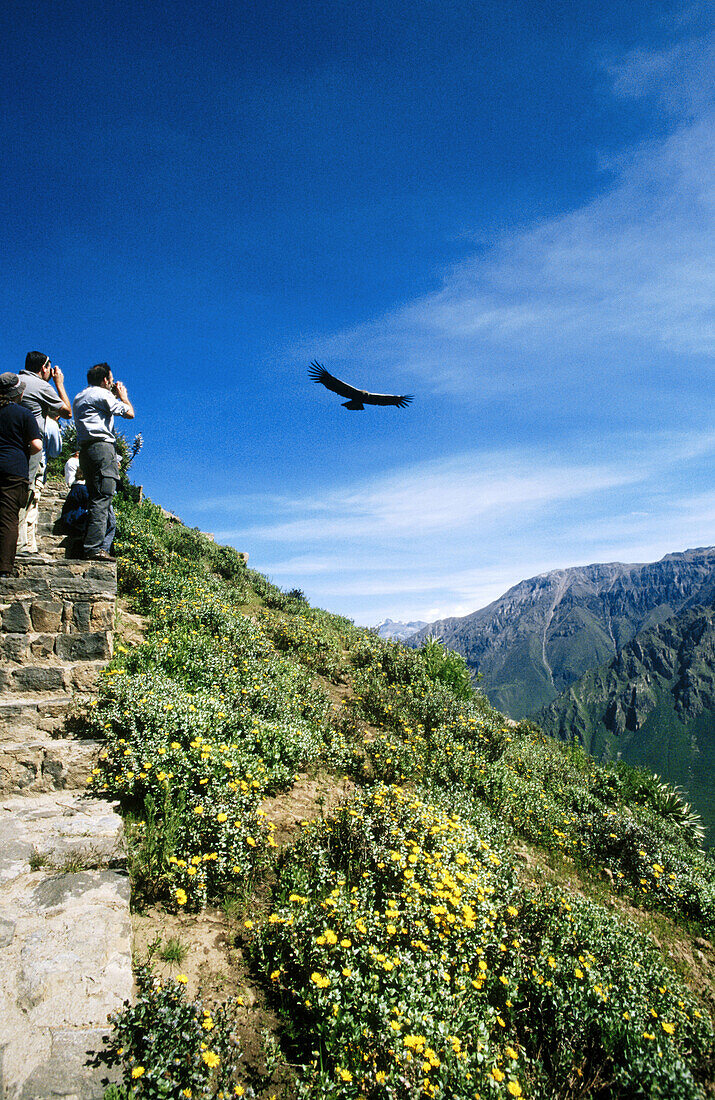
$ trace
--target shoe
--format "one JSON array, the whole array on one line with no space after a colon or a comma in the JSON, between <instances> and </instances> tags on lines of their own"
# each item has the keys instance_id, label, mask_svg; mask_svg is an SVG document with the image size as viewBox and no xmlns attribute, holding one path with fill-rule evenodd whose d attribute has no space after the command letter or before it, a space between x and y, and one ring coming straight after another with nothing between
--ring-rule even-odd
<instances>
[{"instance_id":1,"label":"shoe","mask_svg":"<svg viewBox=\"0 0 715 1100\"><path fill-rule=\"evenodd\" d=\"M103 549L99 551L85 556L85 560L105 562L116 562L116 558Z\"/></svg>"}]
</instances>

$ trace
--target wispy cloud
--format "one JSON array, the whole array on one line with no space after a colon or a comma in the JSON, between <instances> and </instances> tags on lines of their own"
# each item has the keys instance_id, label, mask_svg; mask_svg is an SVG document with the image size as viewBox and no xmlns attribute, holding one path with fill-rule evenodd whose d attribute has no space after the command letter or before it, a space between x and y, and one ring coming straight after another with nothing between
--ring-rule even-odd
<instances>
[{"instance_id":1,"label":"wispy cloud","mask_svg":"<svg viewBox=\"0 0 715 1100\"><path fill-rule=\"evenodd\" d=\"M601 442L601 451L616 458L583 457L580 462L558 454L553 447L504 450L494 453L472 452L413 466L322 493L271 504L272 520L242 528L243 537L283 542L333 543L341 539L399 539L447 533L454 537L481 524L483 529L510 516L522 523L527 515L561 503L586 498L647 481L657 469L711 453L715 445L715 434L678 435L663 433L657 438L613 438ZM203 503L225 512L232 506L241 508L242 498L223 498ZM326 558L306 558L310 573L324 571ZM216 532L223 539L236 535L230 529ZM303 558L292 559L299 568Z\"/></svg>"},{"instance_id":2,"label":"wispy cloud","mask_svg":"<svg viewBox=\"0 0 715 1100\"><path fill-rule=\"evenodd\" d=\"M712 74L714 57L713 36L685 42L661 53L635 52L608 67L615 96L655 97L674 118L668 134L602 161L611 181L599 197L581 208L504 237L490 251L476 255L445 273L441 289L367 324L329 336L311 338L310 349L334 361L381 363L397 381L420 376L424 386L482 396L516 386L525 391L559 383L578 387L585 379L569 375L575 362L588 364L589 377L621 379L624 360L634 356L647 365L652 355L707 356L715 349L712 303L715 298L715 258L713 254L715 151Z\"/></svg>"}]
</instances>

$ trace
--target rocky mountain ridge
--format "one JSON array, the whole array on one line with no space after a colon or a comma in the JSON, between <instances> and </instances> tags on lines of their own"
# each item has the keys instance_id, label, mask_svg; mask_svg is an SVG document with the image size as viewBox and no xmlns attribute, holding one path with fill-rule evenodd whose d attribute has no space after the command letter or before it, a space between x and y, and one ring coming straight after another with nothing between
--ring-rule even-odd
<instances>
[{"instance_id":1,"label":"rocky mountain ridge","mask_svg":"<svg viewBox=\"0 0 715 1100\"><path fill-rule=\"evenodd\" d=\"M715 590L715 546L668 554L658 562L641 564L609 563L575 567L542 574L520 582L488 606L462 618L449 618L432 623L407 639L406 644L418 647L430 633L439 635L446 646L463 654L473 672L482 674L482 685L492 704L516 719L538 714L586 673L613 660L639 633L666 621L688 607L709 603Z\"/></svg>"},{"instance_id":2,"label":"rocky mountain ridge","mask_svg":"<svg viewBox=\"0 0 715 1100\"><path fill-rule=\"evenodd\" d=\"M589 672L535 718L544 731L563 740L579 739L589 753L602 760L623 759L646 767L685 787L694 806L710 829L710 843L715 829L715 796L712 785L715 774L715 601L710 593L708 606L687 606L669 620L637 635L610 663Z\"/></svg>"}]
</instances>

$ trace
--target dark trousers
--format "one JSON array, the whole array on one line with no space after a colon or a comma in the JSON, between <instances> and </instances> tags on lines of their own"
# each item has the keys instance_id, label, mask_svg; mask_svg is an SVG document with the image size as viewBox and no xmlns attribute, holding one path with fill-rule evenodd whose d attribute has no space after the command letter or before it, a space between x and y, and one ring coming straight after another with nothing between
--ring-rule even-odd
<instances>
[{"instance_id":1,"label":"dark trousers","mask_svg":"<svg viewBox=\"0 0 715 1100\"><path fill-rule=\"evenodd\" d=\"M29 484L25 478L0 472L0 573L9 573L13 570L16 552L18 535L18 520L20 511L27 503Z\"/></svg>"},{"instance_id":2,"label":"dark trousers","mask_svg":"<svg viewBox=\"0 0 715 1100\"><path fill-rule=\"evenodd\" d=\"M118 477L115 448L113 444L102 442L89 442L82 445L80 449L80 467L84 476L89 496L88 523L84 543L85 556L89 557L102 550L107 533L110 506L117 489Z\"/></svg>"}]
</instances>

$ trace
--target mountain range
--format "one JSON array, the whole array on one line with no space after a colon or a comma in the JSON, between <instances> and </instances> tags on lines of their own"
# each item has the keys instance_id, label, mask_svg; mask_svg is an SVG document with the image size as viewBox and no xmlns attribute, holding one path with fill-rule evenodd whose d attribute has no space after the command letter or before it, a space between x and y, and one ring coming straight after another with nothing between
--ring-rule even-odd
<instances>
[{"instance_id":1,"label":"mountain range","mask_svg":"<svg viewBox=\"0 0 715 1100\"><path fill-rule=\"evenodd\" d=\"M374 628L379 637L394 641L403 641L415 634L424 627L428 625L426 621L418 620L405 623L392 620L388 617Z\"/></svg>"},{"instance_id":2,"label":"mountain range","mask_svg":"<svg viewBox=\"0 0 715 1100\"><path fill-rule=\"evenodd\" d=\"M481 685L494 706L516 720L537 714L592 669L612 661L636 635L671 618L686 606L711 603L715 584L715 546L670 554L657 562L644 564L595 564L552 571L520 582L491 604L464 617L443 619L430 624L407 639L408 646L419 646L430 634L437 634L446 646L461 653L474 673L481 674Z\"/></svg>"},{"instance_id":3,"label":"mountain range","mask_svg":"<svg viewBox=\"0 0 715 1100\"><path fill-rule=\"evenodd\" d=\"M563 740L579 739L589 753L601 760L620 758L658 773L670 783L682 785L710 831L710 844L715 833L715 547L670 554L657 562L645 564L599 564L554 571L521 582L489 606L464 617L436 621L407 639L405 645L417 646L432 633L464 656L491 702L512 718L531 718L546 732Z\"/></svg>"}]
</instances>

